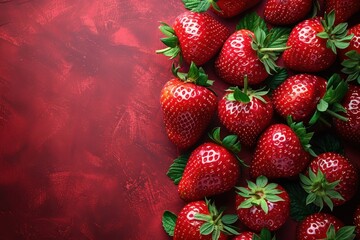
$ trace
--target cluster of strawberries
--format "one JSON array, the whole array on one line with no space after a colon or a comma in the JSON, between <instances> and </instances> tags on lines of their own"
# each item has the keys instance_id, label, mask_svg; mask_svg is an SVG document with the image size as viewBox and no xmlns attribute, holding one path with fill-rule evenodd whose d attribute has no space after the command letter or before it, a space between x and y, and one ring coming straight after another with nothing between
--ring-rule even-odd
<instances>
[{"instance_id":1,"label":"cluster of strawberries","mask_svg":"<svg viewBox=\"0 0 360 240\"><path fill-rule=\"evenodd\" d=\"M231 234L236 240L265 239L276 239L271 233L280 228L289 218L292 204L292 195L279 183L291 181L297 183L306 196L302 201L316 210L302 217L297 233L288 239L334 239L349 240L355 238L355 226L346 226L332 214L321 212L324 208L328 211L349 201L355 195L359 180L358 170L343 154L335 151L334 146L318 151L312 150L314 132L308 130L331 129L348 144L360 145L360 22L349 27L345 22L360 10L360 0L332 0L318 1L308 0L266 0L262 18L254 12L244 14L233 34L213 13L223 17L233 17L258 4L260 0L183 0L185 7L190 10L178 16L172 26L162 23L160 29L167 37L160 39L167 47L157 51L173 59L179 56L181 67L174 64L172 68L175 78L167 82L161 92L161 103L166 131L170 140L183 151L192 149L190 154L184 154L174 161L167 174L177 184L180 197L188 203L177 216L166 210L163 216L163 226L166 232L176 240L228 239ZM231 86L220 100L211 88L212 82L201 66L216 57L214 67L218 77ZM218 210L209 198L231 190L236 190L236 214L224 214L224 210ZM235 135L222 136L218 127L209 134L210 141L197 145L213 121L214 115L225 130ZM255 150L250 163L246 163L238 157L242 145ZM249 178L246 185L238 187L242 165L249 168ZM327 76L330 68L335 69L338 62L343 66L340 72ZM234 224L239 220L249 231L241 232ZM284 68L276 65L280 56L283 61ZM354 219L356 226L360 228L360 216ZM187 73L179 72L184 65L189 67Z\"/></svg>"}]
</instances>

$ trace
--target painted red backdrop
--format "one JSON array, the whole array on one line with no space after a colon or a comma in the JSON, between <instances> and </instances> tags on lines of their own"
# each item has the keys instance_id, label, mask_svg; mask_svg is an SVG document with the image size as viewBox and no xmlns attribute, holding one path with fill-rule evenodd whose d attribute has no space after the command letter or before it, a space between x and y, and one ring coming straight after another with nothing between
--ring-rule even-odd
<instances>
[{"instance_id":1,"label":"painted red backdrop","mask_svg":"<svg viewBox=\"0 0 360 240\"><path fill-rule=\"evenodd\" d=\"M35 239L75 239L129 239L133 240L148 239L169 239L161 227L161 214L166 208L177 213L185 203L178 197L176 188L165 174L172 160L180 152L169 142L164 129L159 101L159 93L164 83L171 78L170 68L171 62L164 57L153 54L155 50L163 47L159 40L158 21L172 22L178 14L184 11L180 0L159 1L121 0L1 0L0 7L0 239L10 240ZM278 233L280 240L289 239L296 226L295 222L289 221ZM222 91L226 86L218 80L214 88ZM232 194L225 195L219 201L231 202ZM236 18L226 21L230 28L235 26ZM249 162L250 156L245 149L241 156ZM205 67L215 79L210 63ZM350 214L343 218L350 221ZM358 157L358 151L353 156Z\"/></svg>"}]
</instances>

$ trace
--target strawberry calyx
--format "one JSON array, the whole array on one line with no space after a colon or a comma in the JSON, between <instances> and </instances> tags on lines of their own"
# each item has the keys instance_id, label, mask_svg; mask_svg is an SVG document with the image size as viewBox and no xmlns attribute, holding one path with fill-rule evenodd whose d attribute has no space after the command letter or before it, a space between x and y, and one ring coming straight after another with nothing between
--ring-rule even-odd
<instances>
[{"instance_id":1,"label":"strawberry calyx","mask_svg":"<svg viewBox=\"0 0 360 240\"><path fill-rule=\"evenodd\" d=\"M276 236L274 235L271 239L271 233L267 228L263 228L260 233L260 235L256 234L253 235L252 240L276 240Z\"/></svg>"},{"instance_id":2,"label":"strawberry calyx","mask_svg":"<svg viewBox=\"0 0 360 240\"><path fill-rule=\"evenodd\" d=\"M291 116L288 116L287 118L287 122L288 126L292 129L299 139L304 150L308 152L311 155L315 157L317 156L315 152L312 150L310 142L314 134L314 132L307 132L306 128L303 123L304 122L295 122L293 121Z\"/></svg>"},{"instance_id":3,"label":"strawberry calyx","mask_svg":"<svg viewBox=\"0 0 360 240\"><path fill-rule=\"evenodd\" d=\"M276 72L279 67L277 66L276 61L281 53L290 47L285 45L289 36L288 30L281 28L275 28L271 29L267 35L264 30L258 27L254 30L254 37L252 37L252 44L251 42L252 49L256 51L259 59L263 64L268 74L273 74L271 73Z\"/></svg>"},{"instance_id":4,"label":"strawberry calyx","mask_svg":"<svg viewBox=\"0 0 360 240\"><path fill-rule=\"evenodd\" d=\"M227 235L238 235L239 233L237 228L233 225L238 219L237 214L230 214L224 215L224 210L218 211L214 203L205 198L206 205L208 206L209 214L205 214L197 213L194 215L194 219L205 222L200 226L200 233L203 235L212 235L212 240L218 240L222 231L224 233Z\"/></svg>"},{"instance_id":5,"label":"strawberry calyx","mask_svg":"<svg viewBox=\"0 0 360 240\"><path fill-rule=\"evenodd\" d=\"M327 14L327 13L324 14L324 18L320 20L322 25L324 29L324 31L317 34L317 36L323 39L327 39L326 46L333 51L334 54L338 53L337 52L337 48L340 49L344 49L348 47L352 38L353 38L354 34L347 35L348 31L347 30L348 24L346 23L341 23L335 26L334 27L335 19L335 12L333 9L331 12Z\"/></svg>"},{"instance_id":6,"label":"strawberry calyx","mask_svg":"<svg viewBox=\"0 0 360 240\"><path fill-rule=\"evenodd\" d=\"M276 202L283 201L285 200L277 195L282 194L282 190L277 189L278 184L274 183L268 183L268 179L264 176L259 176L255 183L251 181L247 180L247 184L248 184L247 188L243 187L235 187L239 191L236 193L245 198L245 200L239 205L237 209L244 208L250 208L254 206L260 206L263 211L267 214L269 210L268 206L268 202Z\"/></svg>"},{"instance_id":7,"label":"strawberry calyx","mask_svg":"<svg viewBox=\"0 0 360 240\"><path fill-rule=\"evenodd\" d=\"M173 161L166 174L173 182L176 185L178 185L182 177L187 163L190 156L190 154L184 154L179 156Z\"/></svg>"},{"instance_id":8,"label":"strawberry calyx","mask_svg":"<svg viewBox=\"0 0 360 240\"><path fill-rule=\"evenodd\" d=\"M244 86L242 90L237 86L235 87L230 87L230 88L226 90L226 91L230 92L226 95L226 99L229 101L236 101L244 103L248 103L251 102L253 97L257 98L258 99L264 103L267 103L263 96L265 96L270 91L263 91L264 87L258 90L252 90L252 89L248 87L248 79L246 75L245 74L244 81Z\"/></svg>"},{"instance_id":9,"label":"strawberry calyx","mask_svg":"<svg viewBox=\"0 0 360 240\"><path fill-rule=\"evenodd\" d=\"M202 67L197 67L194 62L191 62L190 67L188 73L185 73L179 72L180 67L178 66L176 67L174 63L172 66L172 71L173 75L184 82L191 83L193 83L200 86L208 87L212 86L212 85L214 81L208 79L208 75L207 75Z\"/></svg>"},{"instance_id":10,"label":"strawberry calyx","mask_svg":"<svg viewBox=\"0 0 360 240\"><path fill-rule=\"evenodd\" d=\"M216 11L221 12L223 12L222 11L217 4L218 0L182 0L183 4L184 4L185 8L193 12L203 12L207 11L210 7L211 5Z\"/></svg>"},{"instance_id":11,"label":"strawberry calyx","mask_svg":"<svg viewBox=\"0 0 360 240\"><path fill-rule=\"evenodd\" d=\"M332 212L333 208L333 203L332 199L344 200L344 199L339 192L335 191L335 187L339 184L340 180L332 182L328 182L323 172L319 168L316 174L309 168L308 177L302 174L299 174L300 179L302 187L308 194L306 201L307 205L311 203L315 204L316 206L320 207L320 212L325 204L329 207Z\"/></svg>"},{"instance_id":12,"label":"strawberry calyx","mask_svg":"<svg viewBox=\"0 0 360 240\"><path fill-rule=\"evenodd\" d=\"M348 51L345 55L349 58L345 60L340 64L344 67L341 71L346 74L348 75L346 81L352 81L356 80L359 85L360 83L360 53L355 50L350 50L352 51Z\"/></svg>"},{"instance_id":13,"label":"strawberry calyx","mask_svg":"<svg viewBox=\"0 0 360 240\"><path fill-rule=\"evenodd\" d=\"M326 87L326 91L324 95L319 101L315 112L311 118L308 124L312 125L316 123L319 119L324 122L328 125L330 125L322 116L323 112L331 116L339 119L343 121L347 121L349 119L337 113L340 112L346 113L345 108L341 104L341 102L348 90L348 86L347 82L342 80L339 74L333 74L329 79Z\"/></svg>"},{"instance_id":14,"label":"strawberry calyx","mask_svg":"<svg viewBox=\"0 0 360 240\"><path fill-rule=\"evenodd\" d=\"M332 224L331 223L326 233L326 237L325 240L351 240L355 239L356 234L355 233L356 226L347 226L341 227L337 232L335 229L334 225Z\"/></svg>"},{"instance_id":15,"label":"strawberry calyx","mask_svg":"<svg viewBox=\"0 0 360 240\"><path fill-rule=\"evenodd\" d=\"M212 132L208 134L209 138L217 144L221 146L222 146L228 150L233 153L233 154L237 159L243 166L248 167L248 165L242 160L240 158L238 155L238 154L241 150L241 145L239 141L238 140L238 136L236 135L231 135L225 136L221 141L220 131L220 127L215 127Z\"/></svg>"},{"instance_id":16,"label":"strawberry calyx","mask_svg":"<svg viewBox=\"0 0 360 240\"><path fill-rule=\"evenodd\" d=\"M163 49L157 50L156 51L157 54L162 54L172 59L176 58L178 55L180 63L182 63L182 56L178 38L176 35L175 30L167 24L163 22L160 22L159 30L160 28L160 30L166 37L160 39L167 47Z\"/></svg>"}]
</instances>

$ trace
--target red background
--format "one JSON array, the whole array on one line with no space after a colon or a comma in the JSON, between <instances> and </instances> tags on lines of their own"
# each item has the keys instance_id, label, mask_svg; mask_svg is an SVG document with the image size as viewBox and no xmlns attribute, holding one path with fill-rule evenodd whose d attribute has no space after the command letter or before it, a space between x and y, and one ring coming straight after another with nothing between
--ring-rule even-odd
<instances>
[{"instance_id":1,"label":"red background","mask_svg":"<svg viewBox=\"0 0 360 240\"><path fill-rule=\"evenodd\" d=\"M161 227L161 213L167 209L177 213L185 203L178 198L177 189L165 174L172 160L180 152L169 142L164 129L159 101L159 93L164 83L172 77L170 70L171 62L164 57L154 54L155 50L163 47L159 40L161 35L157 28L160 20L171 24L177 15L184 11L180 0L159 1L89 0L7 0L0 2L0 217L0 239L133 239L169 239ZM296 225L290 220L278 233L279 239L289 239ZM218 80L214 88L220 92L227 87ZM244 150L240 156L249 162L249 152ZM238 18L224 21L233 28ZM210 71L210 77L215 78L210 63L204 67ZM221 198L233 203L231 193ZM350 215L346 215L345 220L350 220ZM355 152L354 159L360 156Z\"/></svg>"}]
</instances>

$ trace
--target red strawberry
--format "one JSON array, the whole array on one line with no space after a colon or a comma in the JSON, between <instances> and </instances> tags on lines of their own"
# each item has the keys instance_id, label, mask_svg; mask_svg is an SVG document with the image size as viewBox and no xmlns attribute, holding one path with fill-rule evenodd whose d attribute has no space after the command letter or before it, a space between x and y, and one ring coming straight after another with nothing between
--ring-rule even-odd
<instances>
[{"instance_id":1,"label":"red strawberry","mask_svg":"<svg viewBox=\"0 0 360 240\"><path fill-rule=\"evenodd\" d=\"M227 235L238 234L236 228L230 225L237 221L237 215L223 215L223 212L219 212L216 208L214 204L207 200L205 201L200 201L192 202L186 205L180 212L176 219L175 228L173 232L173 240L224 240L228 238Z\"/></svg>"},{"instance_id":2,"label":"red strawberry","mask_svg":"<svg viewBox=\"0 0 360 240\"><path fill-rule=\"evenodd\" d=\"M162 53L172 59L179 55L180 55L180 59L184 59L188 63L193 62L197 65L202 65L208 61L218 52L229 35L227 27L206 13L185 12L177 17L172 29L169 25L162 23L160 29L167 37L160 40L168 47L157 51L157 53Z\"/></svg>"},{"instance_id":3,"label":"red strawberry","mask_svg":"<svg viewBox=\"0 0 360 240\"><path fill-rule=\"evenodd\" d=\"M198 68L192 63L188 74L178 73L178 68L173 68L173 72L176 77L166 83L161 92L160 100L163 113L166 130L169 138L174 144L181 148L187 148L195 144L202 135L208 126L216 110L217 106L216 95L210 90L207 87L211 85L212 81L209 81L202 68Z\"/></svg>"},{"instance_id":4,"label":"red strawberry","mask_svg":"<svg viewBox=\"0 0 360 240\"><path fill-rule=\"evenodd\" d=\"M353 85L349 85L349 89L343 100L342 105L345 109L346 113L342 114L349 120L345 122L335 118L334 121L334 126L337 132L341 137L347 141L356 145L360 145L360 86Z\"/></svg>"},{"instance_id":5,"label":"red strawberry","mask_svg":"<svg viewBox=\"0 0 360 240\"><path fill-rule=\"evenodd\" d=\"M180 181L178 191L181 198L186 201L192 201L202 199L205 197L223 193L233 188L238 180L240 173L239 159L236 155L240 150L240 145L235 135L230 135L226 137L221 142L220 135L220 128L216 128L213 132L212 138L215 143L209 142L203 144L196 148L191 154L185 168L184 172Z\"/></svg>"},{"instance_id":6,"label":"red strawberry","mask_svg":"<svg viewBox=\"0 0 360 240\"><path fill-rule=\"evenodd\" d=\"M360 1L358 0L326 0L325 3L325 12L329 12L334 10L336 15L335 24L336 24L347 21L350 18L356 13L360 10Z\"/></svg>"},{"instance_id":7,"label":"red strawberry","mask_svg":"<svg viewBox=\"0 0 360 240\"><path fill-rule=\"evenodd\" d=\"M258 84L266 79L272 71L276 71L277 67L275 63L279 55L285 48L285 44L287 37L287 33L274 27L267 36L266 34L267 30L265 23L256 13L253 13L244 17L243 21L238 26L239 30L232 34L225 42L215 63L215 69L220 78L221 78L228 83L235 85L243 85L245 76L247 76L249 85ZM255 24L254 29L249 29L248 25Z\"/></svg>"},{"instance_id":8,"label":"red strawberry","mask_svg":"<svg viewBox=\"0 0 360 240\"><path fill-rule=\"evenodd\" d=\"M353 240L355 236L354 231L354 226L348 226L342 227L345 225L341 221L332 215L324 213L316 213L306 217L298 226L297 231L297 240L306 240L333 239Z\"/></svg>"},{"instance_id":9,"label":"red strawberry","mask_svg":"<svg viewBox=\"0 0 360 240\"><path fill-rule=\"evenodd\" d=\"M354 34L354 36L350 42L350 45L345 49L344 49L340 52L339 57L342 62L343 63L341 63L343 67L342 72L348 75L347 80L348 81L356 80L359 85L360 85L360 23L356 25L349 29L348 34Z\"/></svg>"},{"instance_id":10,"label":"red strawberry","mask_svg":"<svg viewBox=\"0 0 360 240\"><path fill-rule=\"evenodd\" d=\"M283 82L279 87L275 89L272 95L273 103L276 111L284 118L291 115L294 121L308 121L315 111L318 103L325 93L326 89L326 80L320 77L314 75L304 74L299 74L290 77Z\"/></svg>"},{"instance_id":11,"label":"red strawberry","mask_svg":"<svg viewBox=\"0 0 360 240\"><path fill-rule=\"evenodd\" d=\"M223 98L218 102L218 116L221 122L225 127L238 136L241 143L248 146L253 146L256 142L258 136L270 123L273 113L273 108L270 99L267 95L268 91L258 91L247 88L247 80L245 80L245 88L241 91L238 87L230 88Z\"/></svg>"},{"instance_id":12,"label":"red strawberry","mask_svg":"<svg viewBox=\"0 0 360 240\"><path fill-rule=\"evenodd\" d=\"M318 18L309 19L299 23L291 32L286 46L291 47L284 51L283 58L285 66L293 70L304 72L318 72L328 68L336 61L337 48L342 49L347 48L352 37L352 35L347 35L346 23L342 23L334 27L333 23L335 18L334 11L326 15L326 13L324 19Z\"/></svg>"},{"instance_id":13,"label":"red strawberry","mask_svg":"<svg viewBox=\"0 0 360 240\"><path fill-rule=\"evenodd\" d=\"M285 1L273 0L267 0L266 5L265 3L264 17L266 21L274 25L289 25L294 24L305 18L308 14L312 8L313 4L313 0L289 0Z\"/></svg>"},{"instance_id":14,"label":"red strawberry","mask_svg":"<svg viewBox=\"0 0 360 240\"><path fill-rule=\"evenodd\" d=\"M249 181L247 187L238 187L239 192L236 197L237 215L242 223L249 228L255 231L260 231L263 227L273 231L279 228L284 224L288 217L290 212L290 200L288 194L280 185L273 183L268 183L268 178L261 176L256 179L256 183Z\"/></svg>"},{"instance_id":15,"label":"red strawberry","mask_svg":"<svg viewBox=\"0 0 360 240\"><path fill-rule=\"evenodd\" d=\"M268 229L264 228L263 230L262 228L260 235L258 235L252 232L243 232L236 236L233 240L276 240L275 235L272 239L271 237L271 233Z\"/></svg>"},{"instance_id":16,"label":"red strawberry","mask_svg":"<svg viewBox=\"0 0 360 240\"><path fill-rule=\"evenodd\" d=\"M218 15L227 18L235 16L256 5L261 0L244 0L240 1L236 0L209 0L205 1L199 0L182 0L186 8L192 11L197 12L204 12L208 10L209 8Z\"/></svg>"},{"instance_id":17,"label":"red strawberry","mask_svg":"<svg viewBox=\"0 0 360 240\"><path fill-rule=\"evenodd\" d=\"M307 151L311 152L313 155L309 142L313 134L314 133L307 133L302 123L293 123L289 118L288 123L290 126L283 124L275 124L268 127L260 137L256 147L254 156L250 166L250 174L253 178L263 175L269 178L285 178L297 176L308 164L310 160L310 155Z\"/></svg>"},{"instance_id":18,"label":"red strawberry","mask_svg":"<svg viewBox=\"0 0 360 240\"><path fill-rule=\"evenodd\" d=\"M333 207L343 204L351 199L355 195L358 182L358 173L355 167L343 156L337 153L327 152L319 155L310 163L307 176L300 174L300 179L303 187L308 194L309 194L306 200L306 204L313 203L322 209L325 202L332 211Z\"/></svg>"},{"instance_id":19,"label":"red strawberry","mask_svg":"<svg viewBox=\"0 0 360 240\"><path fill-rule=\"evenodd\" d=\"M358 239L360 239L360 205L358 205L355 210L353 218L354 224L356 228L356 234Z\"/></svg>"}]
</instances>

